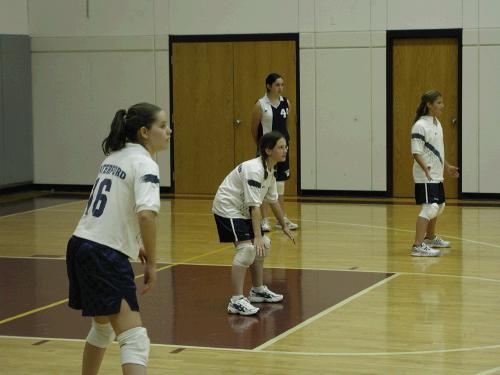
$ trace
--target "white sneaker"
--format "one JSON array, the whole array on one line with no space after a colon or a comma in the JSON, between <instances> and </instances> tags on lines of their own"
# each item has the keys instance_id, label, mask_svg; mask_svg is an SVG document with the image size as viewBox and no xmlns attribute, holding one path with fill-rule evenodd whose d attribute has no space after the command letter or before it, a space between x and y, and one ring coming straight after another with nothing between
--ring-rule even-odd
<instances>
[{"instance_id":1,"label":"white sneaker","mask_svg":"<svg viewBox=\"0 0 500 375\"><path fill-rule=\"evenodd\" d=\"M234 301L230 301L227 308L228 313L234 314L247 315L252 315L256 314L259 310L260 309L252 305L251 304L247 298L241 298L233 302Z\"/></svg>"},{"instance_id":2,"label":"white sneaker","mask_svg":"<svg viewBox=\"0 0 500 375\"><path fill-rule=\"evenodd\" d=\"M294 223L291 221L286 217L284 217L285 222L287 225L289 230L296 230L299 226L298 224ZM278 229L282 229L282 228L281 224L278 223L274 226Z\"/></svg>"},{"instance_id":3,"label":"white sneaker","mask_svg":"<svg viewBox=\"0 0 500 375\"><path fill-rule=\"evenodd\" d=\"M439 250L433 249L430 247L424 242L419 246L412 246L411 256L424 257L436 257L441 255L441 251Z\"/></svg>"},{"instance_id":4,"label":"white sneaker","mask_svg":"<svg viewBox=\"0 0 500 375\"><path fill-rule=\"evenodd\" d=\"M261 221L261 228L262 232L270 232L272 228L270 223L269 218L263 218Z\"/></svg>"},{"instance_id":5,"label":"white sneaker","mask_svg":"<svg viewBox=\"0 0 500 375\"><path fill-rule=\"evenodd\" d=\"M450 243L449 241L445 241L437 235L435 235L434 238L430 239L425 238L424 243L426 243L429 247L436 248L448 248L450 247Z\"/></svg>"},{"instance_id":6,"label":"white sneaker","mask_svg":"<svg viewBox=\"0 0 500 375\"><path fill-rule=\"evenodd\" d=\"M268 286L263 285L263 290L259 292L251 288L248 299L252 302L258 303L262 302L266 302L271 303L278 302L283 300L283 295L275 293L271 291L266 287Z\"/></svg>"}]
</instances>

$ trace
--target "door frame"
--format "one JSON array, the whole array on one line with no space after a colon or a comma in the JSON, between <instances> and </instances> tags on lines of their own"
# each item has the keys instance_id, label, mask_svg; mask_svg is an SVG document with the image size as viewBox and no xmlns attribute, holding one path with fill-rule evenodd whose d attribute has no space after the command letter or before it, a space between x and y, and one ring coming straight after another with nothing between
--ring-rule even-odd
<instances>
[{"instance_id":1,"label":"door frame","mask_svg":"<svg viewBox=\"0 0 500 375\"><path fill-rule=\"evenodd\" d=\"M300 194L301 179L300 158L300 66L299 33L277 33L273 34L232 34L210 35L169 35L169 95L170 117L170 125L173 131L175 126L173 119L174 108L173 103L173 92L172 57L174 43L189 43L212 42L226 42L269 41L295 41L296 73L296 101L295 105L296 111L296 142L297 178L297 195ZM168 193L175 193L174 164L175 130L171 139L170 144L170 166L171 186Z\"/></svg>"},{"instance_id":2,"label":"door frame","mask_svg":"<svg viewBox=\"0 0 500 375\"><path fill-rule=\"evenodd\" d=\"M386 159L387 197L393 197L393 93L393 81L392 77L393 71L393 48L394 40L401 39L444 38L456 38L458 46L457 67L457 138L458 165L461 173L462 161L462 64L462 51L463 47L462 38L462 29L426 29L422 30L388 30L386 34L386 117L387 124L386 131ZM462 191L462 172L458 180L458 197L460 200L463 196Z\"/></svg>"}]
</instances>

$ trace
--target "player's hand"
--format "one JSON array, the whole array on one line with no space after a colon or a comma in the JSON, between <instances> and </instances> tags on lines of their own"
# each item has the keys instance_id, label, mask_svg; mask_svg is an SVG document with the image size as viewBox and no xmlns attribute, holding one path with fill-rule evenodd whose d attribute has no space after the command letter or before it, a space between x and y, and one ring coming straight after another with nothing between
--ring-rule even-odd
<instances>
[{"instance_id":1,"label":"player's hand","mask_svg":"<svg viewBox=\"0 0 500 375\"><path fill-rule=\"evenodd\" d=\"M140 293L142 295L146 294L148 292L152 289L156 282L156 266L154 265L148 264L146 263L144 267L144 285Z\"/></svg>"},{"instance_id":2,"label":"player's hand","mask_svg":"<svg viewBox=\"0 0 500 375\"><path fill-rule=\"evenodd\" d=\"M447 171L450 176L454 178L458 178L459 176L459 168L451 165L448 165L447 167Z\"/></svg>"},{"instance_id":3,"label":"player's hand","mask_svg":"<svg viewBox=\"0 0 500 375\"><path fill-rule=\"evenodd\" d=\"M285 226L283 229L283 231L289 238L294 244L296 244L294 236L290 230L289 230L288 226Z\"/></svg>"},{"instance_id":4,"label":"player's hand","mask_svg":"<svg viewBox=\"0 0 500 375\"><path fill-rule=\"evenodd\" d=\"M431 167L430 165L424 170L426 175L426 176L429 181L432 181L432 177L430 175L430 171Z\"/></svg>"},{"instance_id":5,"label":"player's hand","mask_svg":"<svg viewBox=\"0 0 500 375\"><path fill-rule=\"evenodd\" d=\"M262 257L265 256L265 246L264 241L262 236L258 237L255 237L254 240L254 244L256 252L257 255Z\"/></svg>"},{"instance_id":6,"label":"player's hand","mask_svg":"<svg viewBox=\"0 0 500 375\"><path fill-rule=\"evenodd\" d=\"M141 248L139 250L139 258L141 262L143 265L147 263L147 258L146 253L144 249L145 248L141 246Z\"/></svg>"}]
</instances>

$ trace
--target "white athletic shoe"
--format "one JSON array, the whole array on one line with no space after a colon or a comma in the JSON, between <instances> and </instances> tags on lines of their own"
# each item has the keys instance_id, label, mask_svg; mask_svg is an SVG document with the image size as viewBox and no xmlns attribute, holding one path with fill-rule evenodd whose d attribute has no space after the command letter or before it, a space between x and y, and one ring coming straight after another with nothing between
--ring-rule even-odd
<instances>
[{"instance_id":1,"label":"white athletic shoe","mask_svg":"<svg viewBox=\"0 0 500 375\"><path fill-rule=\"evenodd\" d=\"M254 290L254 288L251 288L248 299L252 302L257 303L266 302L270 303L279 302L283 300L283 295L273 292L266 287L268 286L263 285L263 290L259 292Z\"/></svg>"},{"instance_id":2,"label":"white athletic shoe","mask_svg":"<svg viewBox=\"0 0 500 375\"><path fill-rule=\"evenodd\" d=\"M424 242L419 246L412 246L411 254L412 256L421 257L436 257L441 255L441 251L439 250L433 249L430 247Z\"/></svg>"},{"instance_id":3,"label":"white athletic shoe","mask_svg":"<svg viewBox=\"0 0 500 375\"><path fill-rule=\"evenodd\" d=\"M269 218L263 218L261 221L261 228L262 232L270 232L272 228L271 227L270 221Z\"/></svg>"},{"instance_id":4,"label":"white athletic shoe","mask_svg":"<svg viewBox=\"0 0 500 375\"><path fill-rule=\"evenodd\" d=\"M289 230L296 230L299 226L299 225L291 221L286 217L284 217L285 222L287 225ZM276 226L277 229L282 229L282 228L281 224L277 223Z\"/></svg>"},{"instance_id":5,"label":"white athletic shoe","mask_svg":"<svg viewBox=\"0 0 500 375\"><path fill-rule=\"evenodd\" d=\"M436 248L448 248L450 247L450 243L449 241L445 241L437 235L435 235L434 238L430 239L425 238L424 243L426 243L429 247Z\"/></svg>"},{"instance_id":6,"label":"white athletic shoe","mask_svg":"<svg viewBox=\"0 0 500 375\"><path fill-rule=\"evenodd\" d=\"M230 300L227 308L228 313L234 314L245 315L252 315L256 314L259 310L260 309L256 307L251 304L248 299L243 297L235 301L234 302Z\"/></svg>"}]
</instances>

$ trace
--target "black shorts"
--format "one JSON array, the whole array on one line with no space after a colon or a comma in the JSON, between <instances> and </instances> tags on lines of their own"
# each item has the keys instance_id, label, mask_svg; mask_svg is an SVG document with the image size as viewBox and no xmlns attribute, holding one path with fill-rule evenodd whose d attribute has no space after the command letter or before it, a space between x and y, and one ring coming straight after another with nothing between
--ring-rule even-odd
<instances>
[{"instance_id":1,"label":"black shorts","mask_svg":"<svg viewBox=\"0 0 500 375\"><path fill-rule=\"evenodd\" d=\"M235 242L252 240L255 236L254 233L251 219L231 218L227 218L214 214L214 216L218 232L220 242L224 243L227 242Z\"/></svg>"},{"instance_id":2,"label":"black shorts","mask_svg":"<svg viewBox=\"0 0 500 375\"><path fill-rule=\"evenodd\" d=\"M442 182L440 183L415 183L415 196L416 204L426 204L426 203L430 204L435 203L440 204L445 202L445 197L444 186Z\"/></svg>"},{"instance_id":3,"label":"black shorts","mask_svg":"<svg viewBox=\"0 0 500 375\"><path fill-rule=\"evenodd\" d=\"M276 171L275 173L276 181L287 181L290 177L289 157L287 152L286 160L282 162L278 162L276 165Z\"/></svg>"},{"instance_id":4,"label":"black shorts","mask_svg":"<svg viewBox=\"0 0 500 375\"><path fill-rule=\"evenodd\" d=\"M111 248L73 235L68 242L66 260L69 283L69 306L74 309L82 310L82 316L106 316L116 314L120 311L122 299L126 300L132 311L140 311L136 295L136 286L134 280L134 274L128 257L124 254Z\"/></svg>"},{"instance_id":5,"label":"black shorts","mask_svg":"<svg viewBox=\"0 0 500 375\"><path fill-rule=\"evenodd\" d=\"M289 157L289 153L287 153L285 161L277 163L275 169L275 174L274 172L277 181L287 181L290 177ZM260 155L259 149L257 147L256 157L259 157Z\"/></svg>"}]
</instances>

